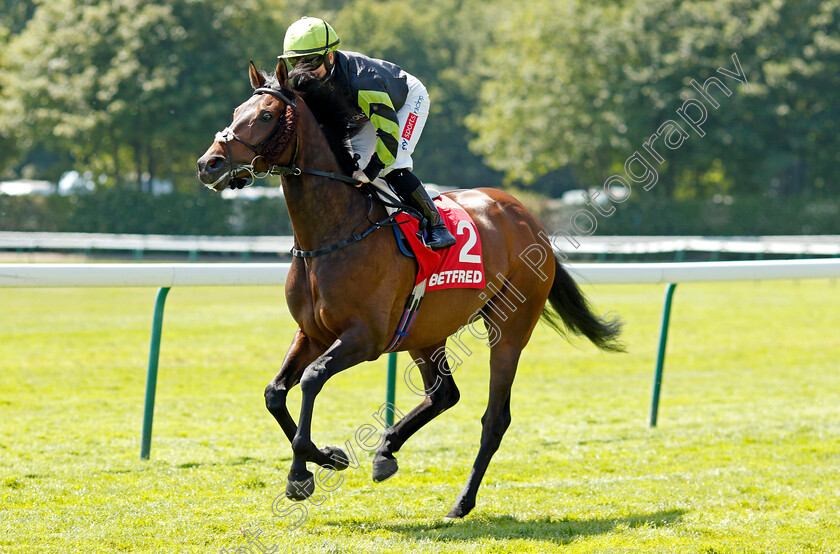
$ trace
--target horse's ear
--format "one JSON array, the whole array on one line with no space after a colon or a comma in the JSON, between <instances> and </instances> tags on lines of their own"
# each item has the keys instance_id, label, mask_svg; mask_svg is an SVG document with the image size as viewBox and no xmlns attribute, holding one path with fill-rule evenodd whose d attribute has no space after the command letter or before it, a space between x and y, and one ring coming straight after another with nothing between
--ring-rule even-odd
<instances>
[{"instance_id":1,"label":"horse's ear","mask_svg":"<svg viewBox=\"0 0 840 554\"><path fill-rule=\"evenodd\" d=\"M285 62L284 58L278 58L278 63L275 72L278 83L282 86L288 88L288 69Z\"/></svg>"},{"instance_id":2,"label":"horse's ear","mask_svg":"<svg viewBox=\"0 0 840 554\"><path fill-rule=\"evenodd\" d=\"M252 86L255 90L262 87L265 83L266 79L260 71L256 67L253 61L249 61L249 73L250 81Z\"/></svg>"}]
</instances>

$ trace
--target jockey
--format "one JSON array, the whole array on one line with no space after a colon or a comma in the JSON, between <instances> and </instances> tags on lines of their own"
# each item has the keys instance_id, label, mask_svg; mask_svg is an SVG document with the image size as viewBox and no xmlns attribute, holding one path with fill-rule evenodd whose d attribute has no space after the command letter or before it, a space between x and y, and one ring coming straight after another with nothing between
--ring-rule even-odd
<instances>
[{"instance_id":1,"label":"jockey","mask_svg":"<svg viewBox=\"0 0 840 554\"><path fill-rule=\"evenodd\" d=\"M294 69L305 70L317 79L319 91L341 98L335 98L336 104L347 106L349 120L360 122L350 139L351 153L359 156L360 164L353 177L363 183L381 177L392 186L403 201L407 203L411 200L420 210L429 223L425 244L434 251L453 246L456 241L443 222L437 209L421 182L412 172L413 164L411 156L418 141L429 113L429 96L424 85L416 78L390 62L371 58L358 53L338 50L339 37L328 23L319 18L304 17L291 25L285 33L283 59L294 77Z\"/></svg>"}]
</instances>

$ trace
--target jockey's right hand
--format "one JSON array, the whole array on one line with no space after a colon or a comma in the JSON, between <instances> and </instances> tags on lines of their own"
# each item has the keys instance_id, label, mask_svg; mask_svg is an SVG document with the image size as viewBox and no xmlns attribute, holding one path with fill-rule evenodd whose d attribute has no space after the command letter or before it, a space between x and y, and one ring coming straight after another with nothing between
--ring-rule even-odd
<instances>
[{"instance_id":1,"label":"jockey's right hand","mask_svg":"<svg viewBox=\"0 0 840 554\"><path fill-rule=\"evenodd\" d=\"M360 169L355 171L352 176L355 179L360 182L354 186L359 187L363 184L371 182L370 180L363 170Z\"/></svg>"}]
</instances>

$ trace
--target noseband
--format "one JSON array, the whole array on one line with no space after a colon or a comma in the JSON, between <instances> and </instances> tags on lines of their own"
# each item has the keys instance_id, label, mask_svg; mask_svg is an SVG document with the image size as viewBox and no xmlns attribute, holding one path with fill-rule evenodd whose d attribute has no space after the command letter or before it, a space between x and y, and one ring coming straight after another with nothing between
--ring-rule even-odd
<instances>
[{"instance_id":1,"label":"noseband","mask_svg":"<svg viewBox=\"0 0 840 554\"><path fill-rule=\"evenodd\" d=\"M226 151L226 161L230 169L212 184L207 184L207 188L213 188L220 182L229 177L235 178L235 175L245 171L248 175L247 182L241 188L251 186L256 179L261 179L271 175L292 175L297 176L303 173L327 177L355 185L360 184L357 180L339 173L310 170L303 170L295 164L300 142L300 137L296 128L295 133L295 147L291 160L288 165L271 164L261 155L261 151L274 136L280 127L280 120L278 117L271 131L257 145L253 145L236 135L231 128L227 127L215 135L215 141L224 143ZM242 143L256 154L249 164L240 164L234 168L233 155L230 144L231 139ZM289 97L280 90L266 87L261 87L254 90L254 95L269 94L296 110L296 100L294 96ZM267 168L263 171L257 171L256 166L261 158Z\"/></svg>"}]
</instances>

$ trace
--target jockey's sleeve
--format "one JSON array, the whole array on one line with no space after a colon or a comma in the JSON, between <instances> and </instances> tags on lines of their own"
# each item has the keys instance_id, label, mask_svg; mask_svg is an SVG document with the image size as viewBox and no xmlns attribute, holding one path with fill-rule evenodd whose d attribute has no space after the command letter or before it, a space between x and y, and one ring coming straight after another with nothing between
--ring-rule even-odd
<instances>
[{"instance_id":1,"label":"jockey's sleeve","mask_svg":"<svg viewBox=\"0 0 840 554\"><path fill-rule=\"evenodd\" d=\"M378 175L381 170L395 162L399 143L399 121L392 101L388 93L383 90L371 90L359 90L358 97L359 106L370 121L376 131L377 138L374 152L368 165L364 170L365 174L372 180Z\"/></svg>"}]
</instances>

